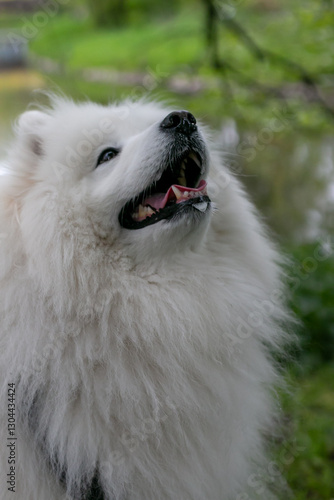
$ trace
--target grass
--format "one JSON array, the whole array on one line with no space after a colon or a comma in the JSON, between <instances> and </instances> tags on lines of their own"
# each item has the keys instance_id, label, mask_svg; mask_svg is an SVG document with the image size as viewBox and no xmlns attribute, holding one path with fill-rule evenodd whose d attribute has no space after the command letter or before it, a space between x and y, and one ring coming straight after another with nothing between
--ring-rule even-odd
<instances>
[{"instance_id":1,"label":"grass","mask_svg":"<svg viewBox=\"0 0 334 500\"><path fill-rule=\"evenodd\" d=\"M185 66L191 67L204 58L204 53L201 32L200 17L183 13L174 19L168 19L158 24L154 22L143 24L138 26L111 30L103 29L95 30L89 18L78 20L70 12L50 20L47 29L41 30L31 45L32 50L38 54L66 62L70 70L89 67L95 67L116 68L123 71L154 71L159 64L162 72L170 74Z\"/></svg>"}]
</instances>

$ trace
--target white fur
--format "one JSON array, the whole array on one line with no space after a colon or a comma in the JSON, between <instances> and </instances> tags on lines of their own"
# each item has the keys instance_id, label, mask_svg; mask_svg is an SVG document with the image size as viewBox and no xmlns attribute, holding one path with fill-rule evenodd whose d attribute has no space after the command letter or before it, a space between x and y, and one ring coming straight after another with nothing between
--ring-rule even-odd
<instances>
[{"instance_id":1,"label":"white fur","mask_svg":"<svg viewBox=\"0 0 334 500\"><path fill-rule=\"evenodd\" d=\"M66 494L44 457L57 458L67 469L68 494L80 477L90 479L95 469L99 467L108 500L241 500L258 497L249 477L267 458L262 435L271 427L276 410L270 390L278 380L271 353L281 350L285 336L282 326L287 316L283 306L277 254L237 180L225 168L202 127L201 132L210 154L209 194L216 206L215 212L206 214L197 224L184 218L170 224L161 222L140 230L122 230L117 218L122 205L149 184L168 145L158 125L170 111L156 104L127 102L121 105L104 107L90 103L77 104L55 98L52 109L26 112L18 121L16 141L7 162L7 174L0 177L0 247L1 382L1 500L65 500ZM16 493L7 491L7 383L16 382ZM94 169L99 153L109 145L122 147L122 153L109 163Z\"/></svg>"}]
</instances>

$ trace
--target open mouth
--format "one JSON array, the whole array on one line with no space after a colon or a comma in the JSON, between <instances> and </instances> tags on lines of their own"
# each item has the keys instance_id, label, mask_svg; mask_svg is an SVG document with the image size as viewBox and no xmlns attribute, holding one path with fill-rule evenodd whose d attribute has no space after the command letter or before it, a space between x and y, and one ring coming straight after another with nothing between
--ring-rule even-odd
<instances>
[{"instance_id":1,"label":"open mouth","mask_svg":"<svg viewBox=\"0 0 334 500\"><path fill-rule=\"evenodd\" d=\"M170 220L178 214L187 210L195 210L204 213L208 208L211 201L207 194L207 184L205 180L201 179L202 167L202 160L199 154L190 151L173 164L169 164L158 181L153 183L137 196L129 201L122 209L119 215L119 221L122 227L129 229L139 229L154 224L163 219Z\"/></svg>"}]
</instances>

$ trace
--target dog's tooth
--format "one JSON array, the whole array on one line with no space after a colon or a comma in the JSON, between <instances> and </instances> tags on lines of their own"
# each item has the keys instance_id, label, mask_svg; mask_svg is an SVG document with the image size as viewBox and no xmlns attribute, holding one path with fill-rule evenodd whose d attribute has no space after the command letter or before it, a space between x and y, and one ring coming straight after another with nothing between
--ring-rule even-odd
<instances>
[{"instance_id":1,"label":"dog's tooth","mask_svg":"<svg viewBox=\"0 0 334 500\"><path fill-rule=\"evenodd\" d=\"M183 193L184 197L189 197L189 194L191 194L187 191L186 191Z\"/></svg>"},{"instance_id":2,"label":"dog's tooth","mask_svg":"<svg viewBox=\"0 0 334 500\"><path fill-rule=\"evenodd\" d=\"M147 207L144 207L140 204L138 208L138 216L141 217L146 217L146 212L145 208Z\"/></svg>"},{"instance_id":3,"label":"dog's tooth","mask_svg":"<svg viewBox=\"0 0 334 500\"><path fill-rule=\"evenodd\" d=\"M207 208L208 204L207 202L201 202L199 203L193 204L192 206L196 209L202 212L205 212Z\"/></svg>"},{"instance_id":4,"label":"dog's tooth","mask_svg":"<svg viewBox=\"0 0 334 500\"><path fill-rule=\"evenodd\" d=\"M151 216L154 212L152 208L147 206L148 207L144 207L146 208L146 213L147 211L148 216Z\"/></svg>"},{"instance_id":5,"label":"dog's tooth","mask_svg":"<svg viewBox=\"0 0 334 500\"><path fill-rule=\"evenodd\" d=\"M182 194L180 190L175 186L173 184L172 189L175 195L177 200L180 200L178 199L182 198Z\"/></svg>"},{"instance_id":6,"label":"dog's tooth","mask_svg":"<svg viewBox=\"0 0 334 500\"><path fill-rule=\"evenodd\" d=\"M188 156L195 162L198 167L201 167L200 163L197 157L194 153L190 153Z\"/></svg>"}]
</instances>

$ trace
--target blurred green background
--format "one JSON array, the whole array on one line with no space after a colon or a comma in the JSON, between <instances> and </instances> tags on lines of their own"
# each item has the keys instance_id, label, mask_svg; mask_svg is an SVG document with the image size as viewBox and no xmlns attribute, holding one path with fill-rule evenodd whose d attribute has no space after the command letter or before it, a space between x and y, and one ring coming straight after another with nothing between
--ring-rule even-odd
<instances>
[{"instance_id":1,"label":"blurred green background","mask_svg":"<svg viewBox=\"0 0 334 500\"><path fill-rule=\"evenodd\" d=\"M295 499L334 500L334 256L334 134L334 0L171 0L167 2L152 0L0 0L0 159L4 157L15 118L30 102L45 99L33 91L40 89L60 91L77 99L88 98L105 104L115 99L146 96L171 103L178 109L187 108L215 130L215 137L225 153L226 162L246 186L272 233L290 260L287 269L291 306L302 322L298 330L300 347L283 367L291 387L291 395L283 398L284 436L278 444L275 475L270 468L259 472L260 480L277 482L286 477ZM287 449L291 460L282 460Z\"/></svg>"}]
</instances>

